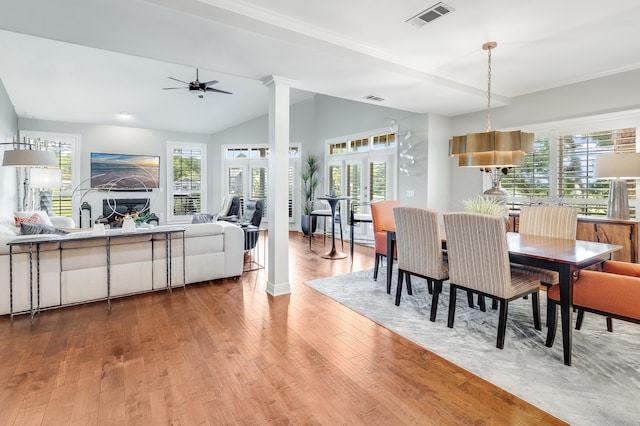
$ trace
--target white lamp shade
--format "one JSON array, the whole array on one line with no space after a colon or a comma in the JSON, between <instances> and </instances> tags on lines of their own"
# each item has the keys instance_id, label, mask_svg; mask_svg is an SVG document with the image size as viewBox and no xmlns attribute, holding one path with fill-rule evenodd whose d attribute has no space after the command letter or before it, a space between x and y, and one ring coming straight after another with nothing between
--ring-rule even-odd
<instances>
[{"instance_id":1,"label":"white lamp shade","mask_svg":"<svg viewBox=\"0 0 640 426\"><path fill-rule=\"evenodd\" d=\"M640 153L615 153L599 155L595 159L594 177L605 179L636 179L640 178Z\"/></svg>"},{"instance_id":2,"label":"white lamp shade","mask_svg":"<svg viewBox=\"0 0 640 426\"><path fill-rule=\"evenodd\" d=\"M2 165L5 166L25 167L44 166L57 166L58 164L57 160L53 152L33 149L21 149L19 150L8 150L4 151L3 161Z\"/></svg>"},{"instance_id":3,"label":"white lamp shade","mask_svg":"<svg viewBox=\"0 0 640 426\"><path fill-rule=\"evenodd\" d=\"M62 185L61 170L56 168L32 168L30 171L30 186L33 188L57 188Z\"/></svg>"}]
</instances>

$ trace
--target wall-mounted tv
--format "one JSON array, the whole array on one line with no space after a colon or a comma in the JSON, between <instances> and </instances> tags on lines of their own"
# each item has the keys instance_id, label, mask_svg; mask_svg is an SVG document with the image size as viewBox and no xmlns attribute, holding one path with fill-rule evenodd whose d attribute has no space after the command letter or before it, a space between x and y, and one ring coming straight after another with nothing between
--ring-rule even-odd
<instances>
[{"instance_id":1,"label":"wall-mounted tv","mask_svg":"<svg viewBox=\"0 0 640 426\"><path fill-rule=\"evenodd\" d=\"M91 188L98 188L125 191L149 191L155 188L159 188L160 160L160 156L146 155L116 154L104 153L91 153L90 167L91 165Z\"/></svg>"}]
</instances>

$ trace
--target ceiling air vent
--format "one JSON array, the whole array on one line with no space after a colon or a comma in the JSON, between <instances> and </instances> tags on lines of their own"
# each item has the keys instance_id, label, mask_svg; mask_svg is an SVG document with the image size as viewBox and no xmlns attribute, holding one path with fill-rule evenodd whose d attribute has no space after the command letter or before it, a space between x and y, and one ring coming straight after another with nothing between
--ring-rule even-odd
<instances>
[{"instance_id":1,"label":"ceiling air vent","mask_svg":"<svg viewBox=\"0 0 640 426\"><path fill-rule=\"evenodd\" d=\"M372 95L367 95L369 96L365 96L363 99L377 102L381 102L386 100L387 99L378 96Z\"/></svg>"},{"instance_id":2,"label":"ceiling air vent","mask_svg":"<svg viewBox=\"0 0 640 426\"><path fill-rule=\"evenodd\" d=\"M455 10L447 5L441 2L440 2L419 13L406 21L414 26L421 27L446 14Z\"/></svg>"}]
</instances>

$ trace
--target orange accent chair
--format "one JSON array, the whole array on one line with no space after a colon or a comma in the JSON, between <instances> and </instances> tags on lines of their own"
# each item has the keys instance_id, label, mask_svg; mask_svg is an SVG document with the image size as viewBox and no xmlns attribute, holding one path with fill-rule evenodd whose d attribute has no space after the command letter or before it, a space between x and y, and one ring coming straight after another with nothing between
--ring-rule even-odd
<instances>
[{"instance_id":1,"label":"orange accent chair","mask_svg":"<svg viewBox=\"0 0 640 426\"><path fill-rule=\"evenodd\" d=\"M374 280L377 280L379 265L383 258L387 258L387 235L386 230L391 230L395 231L395 223L394 219L393 208L401 205L401 201L388 200L373 202L370 204L372 219L372 223L374 235L375 254L374 273ZM393 259L397 258L397 249L393 254ZM390 293L390 288L387 288L387 293Z\"/></svg>"},{"instance_id":2,"label":"orange accent chair","mask_svg":"<svg viewBox=\"0 0 640 426\"><path fill-rule=\"evenodd\" d=\"M573 306L579 311L575 329L580 329L585 311L607 316L608 331L612 331L611 318L614 318L640 324L640 264L615 261L607 261L603 263L602 271L582 270L573 285ZM557 321L557 306L559 302L559 286L551 286L548 291L547 320L548 330L546 346L551 347L554 341Z\"/></svg>"}]
</instances>

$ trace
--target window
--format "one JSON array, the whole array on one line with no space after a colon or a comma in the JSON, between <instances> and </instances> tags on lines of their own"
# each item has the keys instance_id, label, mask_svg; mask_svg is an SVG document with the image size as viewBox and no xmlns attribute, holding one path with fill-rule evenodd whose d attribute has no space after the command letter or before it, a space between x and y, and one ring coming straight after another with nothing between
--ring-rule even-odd
<instances>
[{"instance_id":1,"label":"window","mask_svg":"<svg viewBox=\"0 0 640 426\"><path fill-rule=\"evenodd\" d=\"M598 155L616 152L636 152L636 129L632 127L622 127L617 129L586 132L574 131L560 131L553 137L537 137L534 143L534 152L525 154L524 166L511 169L502 181L502 186L510 192L512 207L516 208L521 204L549 202L575 206L582 215L606 215L610 181L593 178L595 161ZM636 180L631 180L627 182L630 200L636 200ZM636 216L633 202L631 206L632 216Z\"/></svg>"},{"instance_id":2,"label":"window","mask_svg":"<svg viewBox=\"0 0 640 426\"><path fill-rule=\"evenodd\" d=\"M222 191L222 195L231 194L239 196L241 201L241 209L244 209L245 200L254 199L260 199L264 201L263 218L267 218L268 192L268 183L269 179L268 166L269 150L267 146L258 146L229 146L223 147L223 158L225 174ZM300 150L298 146L291 146L289 149L288 190L288 206L289 220L293 222L296 199L295 194L295 182L294 178L296 166L299 162Z\"/></svg>"},{"instance_id":3,"label":"window","mask_svg":"<svg viewBox=\"0 0 640 426\"><path fill-rule=\"evenodd\" d=\"M77 193L80 185L78 185L79 177L78 163L75 159L79 148L80 135L74 134L66 134L47 132L36 132L26 131L21 133L21 136L28 139L32 143L38 145L41 149L45 149L54 153L58 161L58 166L61 170L62 184L61 188L50 188L50 190L36 196L43 195L51 199L51 208L57 216L73 217L73 213L78 210L78 206L73 206L71 201L78 203L79 197L72 201L73 190L75 189Z\"/></svg>"},{"instance_id":4,"label":"window","mask_svg":"<svg viewBox=\"0 0 640 426\"><path fill-rule=\"evenodd\" d=\"M550 180L549 175L550 169L549 165L550 161L550 141L548 137L536 138L534 141L534 151L530 153L525 154L523 166L512 168L502 180L502 185L509 193L510 197L516 197L528 199L532 203L542 199L548 199L550 194Z\"/></svg>"},{"instance_id":5,"label":"window","mask_svg":"<svg viewBox=\"0 0 640 426\"><path fill-rule=\"evenodd\" d=\"M206 163L206 144L196 144L168 142L168 165L167 169L168 181L172 183L169 187L168 202L169 208L168 221L184 221L194 214L202 212L202 206L206 205L205 201L204 182L206 182L206 173L202 166Z\"/></svg>"}]
</instances>

